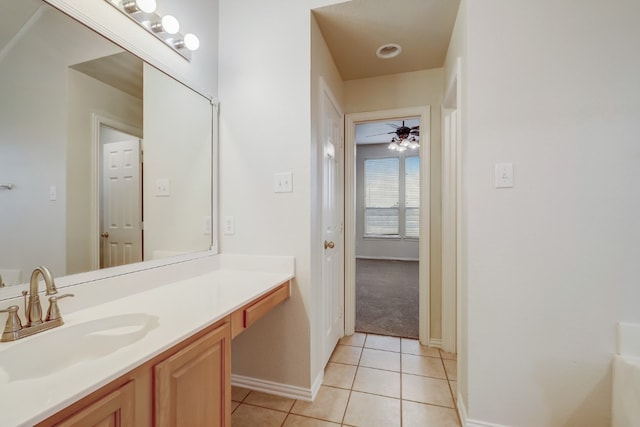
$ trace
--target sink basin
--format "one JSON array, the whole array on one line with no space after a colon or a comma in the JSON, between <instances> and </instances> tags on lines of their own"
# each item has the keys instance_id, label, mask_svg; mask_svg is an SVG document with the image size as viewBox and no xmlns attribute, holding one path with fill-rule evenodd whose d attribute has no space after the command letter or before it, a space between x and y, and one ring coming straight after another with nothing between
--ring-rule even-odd
<instances>
[{"instance_id":1,"label":"sink basin","mask_svg":"<svg viewBox=\"0 0 640 427\"><path fill-rule=\"evenodd\" d=\"M64 326L37 334L4 349L0 346L0 384L5 383L43 377L76 364L101 358L138 341L159 325L159 317L141 313L128 313L89 321L69 326Z\"/></svg>"}]
</instances>

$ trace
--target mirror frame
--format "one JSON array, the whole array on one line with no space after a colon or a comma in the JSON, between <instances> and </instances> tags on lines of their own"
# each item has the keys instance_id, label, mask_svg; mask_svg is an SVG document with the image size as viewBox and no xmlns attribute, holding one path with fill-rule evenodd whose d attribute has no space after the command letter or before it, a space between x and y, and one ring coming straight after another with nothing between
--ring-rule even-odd
<instances>
[{"instance_id":1,"label":"mirror frame","mask_svg":"<svg viewBox=\"0 0 640 427\"><path fill-rule=\"evenodd\" d=\"M219 150L218 137L219 101L213 97L205 95L188 82L186 78L158 57L165 56L164 50L171 55L176 55L176 59L184 60L169 49L155 38L147 39L148 34L121 14L106 2L88 2L84 0L41 0L45 3L138 57L144 61L210 101L212 107L211 140L211 214L212 218L211 231L211 249L166 258L146 261L58 277L55 278L56 286L60 288L77 285L185 262L218 254L218 178ZM23 297L21 291L28 289L28 282L17 285L0 288L0 301ZM103 15L122 22L123 27L132 26L121 34L116 33L107 26L95 20Z\"/></svg>"}]
</instances>

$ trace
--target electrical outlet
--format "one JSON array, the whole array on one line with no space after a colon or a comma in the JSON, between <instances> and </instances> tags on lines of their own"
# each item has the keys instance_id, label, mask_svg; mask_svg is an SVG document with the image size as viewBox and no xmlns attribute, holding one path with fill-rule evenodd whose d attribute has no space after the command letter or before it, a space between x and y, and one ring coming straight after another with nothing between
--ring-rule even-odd
<instances>
[{"instance_id":1,"label":"electrical outlet","mask_svg":"<svg viewBox=\"0 0 640 427\"><path fill-rule=\"evenodd\" d=\"M225 216L224 218L223 233L226 235L231 235L235 234L235 230L234 217L232 216Z\"/></svg>"}]
</instances>

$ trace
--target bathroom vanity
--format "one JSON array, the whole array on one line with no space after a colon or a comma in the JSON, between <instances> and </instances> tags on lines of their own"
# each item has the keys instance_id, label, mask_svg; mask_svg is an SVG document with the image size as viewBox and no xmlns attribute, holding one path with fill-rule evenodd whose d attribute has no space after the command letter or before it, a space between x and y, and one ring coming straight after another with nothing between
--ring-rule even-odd
<instances>
[{"instance_id":1,"label":"bathroom vanity","mask_svg":"<svg viewBox=\"0 0 640 427\"><path fill-rule=\"evenodd\" d=\"M266 257L253 264L249 258L217 255L215 267L199 274L147 289L115 299L70 312L60 305L65 324L55 329L0 346L0 425L15 426L39 425L83 426L104 425L143 426L198 425L230 426L231 406L231 340L290 297L293 259L288 257ZM76 286L76 298L96 299L96 291ZM145 274L160 276L162 268ZM114 292L118 292L119 284L114 284Z\"/></svg>"}]
</instances>

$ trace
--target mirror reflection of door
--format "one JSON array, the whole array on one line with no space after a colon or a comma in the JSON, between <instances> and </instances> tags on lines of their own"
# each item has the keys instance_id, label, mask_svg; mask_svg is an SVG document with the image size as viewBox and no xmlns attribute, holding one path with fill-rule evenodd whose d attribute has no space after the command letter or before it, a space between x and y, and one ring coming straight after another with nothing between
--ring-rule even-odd
<instances>
[{"instance_id":1,"label":"mirror reflection of door","mask_svg":"<svg viewBox=\"0 0 640 427\"><path fill-rule=\"evenodd\" d=\"M142 236L142 168L140 152L140 140L136 137L103 125L101 125L100 132L101 157L100 220L100 268L105 268L142 261Z\"/></svg>"}]
</instances>

